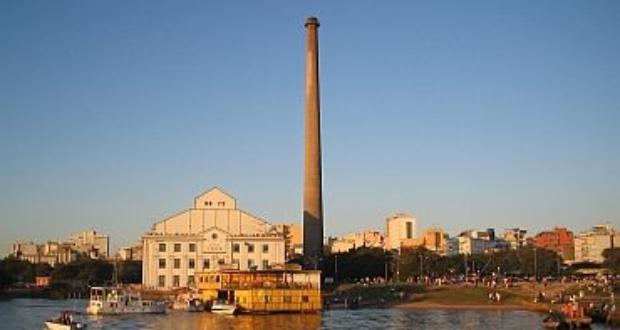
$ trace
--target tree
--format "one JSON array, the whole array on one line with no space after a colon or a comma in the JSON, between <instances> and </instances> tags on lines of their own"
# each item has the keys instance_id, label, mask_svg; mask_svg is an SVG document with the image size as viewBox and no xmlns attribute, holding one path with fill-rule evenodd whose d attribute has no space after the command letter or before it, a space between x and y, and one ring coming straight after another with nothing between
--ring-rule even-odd
<instances>
[{"instance_id":1,"label":"tree","mask_svg":"<svg viewBox=\"0 0 620 330\"><path fill-rule=\"evenodd\" d=\"M118 281L122 283L141 283L142 279L142 261L126 260L128 261L122 261L117 264Z\"/></svg>"},{"instance_id":2,"label":"tree","mask_svg":"<svg viewBox=\"0 0 620 330\"><path fill-rule=\"evenodd\" d=\"M603 265L610 270L615 273L620 273L620 247L617 247L613 248L609 248L604 250L603 253L604 261Z\"/></svg>"}]
</instances>

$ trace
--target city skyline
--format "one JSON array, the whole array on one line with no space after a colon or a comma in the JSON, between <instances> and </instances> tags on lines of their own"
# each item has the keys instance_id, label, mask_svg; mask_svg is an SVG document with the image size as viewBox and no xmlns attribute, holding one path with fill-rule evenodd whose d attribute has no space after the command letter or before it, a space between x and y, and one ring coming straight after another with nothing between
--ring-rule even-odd
<instances>
[{"instance_id":1,"label":"city skyline","mask_svg":"<svg viewBox=\"0 0 620 330\"><path fill-rule=\"evenodd\" d=\"M92 227L109 234L113 248L132 244L157 221L175 213L190 197L214 185L234 193L242 203L272 223L301 223L303 142L304 18L315 13L321 20L321 68L325 235L339 235L368 228L382 228L384 219L394 212L415 212L421 227L443 226L449 234L471 228L525 228L532 233L563 225L577 232L606 221L620 228L620 156L617 151L620 138L620 65L616 56L620 51L618 9L618 3L475 4L404 4L397 6L363 3L353 9L343 4L297 5L270 2L262 6L248 4L247 13L222 5L192 3L177 9L158 2L146 9L136 4L122 4L120 9L64 3L0 3L0 73L0 196L0 242L4 251L17 239L47 240Z\"/></svg>"}]
</instances>

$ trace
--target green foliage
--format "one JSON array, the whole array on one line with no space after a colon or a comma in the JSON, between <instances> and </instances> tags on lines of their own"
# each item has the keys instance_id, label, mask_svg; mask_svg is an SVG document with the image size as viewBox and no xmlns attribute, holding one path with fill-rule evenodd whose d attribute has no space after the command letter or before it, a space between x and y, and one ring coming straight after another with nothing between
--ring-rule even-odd
<instances>
[{"instance_id":1,"label":"green foliage","mask_svg":"<svg viewBox=\"0 0 620 330\"><path fill-rule=\"evenodd\" d=\"M70 263L56 267L52 273L52 283L72 283L84 285L102 285L111 282L114 270L114 266L109 262L104 260L90 259L80 259Z\"/></svg>"},{"instance_id":2,"label":"green foliage","mask_svg":"<svg viewBox=\"0 0 620 330\"><path fill-rule=\"evenodd\" d=\"M380 248L360 248L346 253L333 254L325 256L322 266L324 276L329 277L333 277L340 281L347 281L349 282L364 278L384 277L385 273L386 265L390 266L392 255ZM392 270L388 269L390 275Z\"/></svg>"},{"instance_id":3,"label":"green foliage","mask_svg":"<svg viewBox=\"0 0 620 330\"><path fill-rule=\"evenodd\" d=\"M604 263L603 262L604 267L608 268L609 269L613 272L617 274L620 273L620 247L615 247L617 248L610 248L603 251Z\"/></svg>"},{"instance_id":4,"label":"green foliage","mask_svg":"<svg viewBox=\"0 0 620 330\"><path fill-rule=\"evenodd\" d=\"M466 268L470 274L489 275L498 271L502 274L513 275L532 276L536 273L538 277L556 275L562 275L562 260L558 254L552 251L540 248L526 247L515 250L508 250L468 256L461 255L451 256L441 256L420 246L419 248L402 249L400 253L395 252L387 252L381 249L360 248L352 251L326 256L323 262L323 272L325 277L334 277L336 260L338 273L335 279L339 282L349 282L363 278L384 277L387 264L388 276L391 280L398 273L401 281L422 275L435 276L451 276L464 275Z\"/></svg>"},{"instance_id":5,"label":"green foliage","mask_svg":"<svg viewBox=\"0 0 620 330\"><path fill-rule=\"evenodd\" d=\"M122 261L117 264L118 277L118 281L125 284L134 283L141 283L142 279L142 262L140 261L126 260L128 261Z\"/></svg>"},{"instance_id":6,"label":"green foliage","mask_svg":"<svg viewBox=\"0 0 620 330\"><path fill-rule=\"evenodd\" d=\"M13 257L8 257L0 261L0 287L6 287L14 285L18 283L33 283L35 280L36 270L34 265L27 261L18 259Z\"/></svg>"}]
</instances>

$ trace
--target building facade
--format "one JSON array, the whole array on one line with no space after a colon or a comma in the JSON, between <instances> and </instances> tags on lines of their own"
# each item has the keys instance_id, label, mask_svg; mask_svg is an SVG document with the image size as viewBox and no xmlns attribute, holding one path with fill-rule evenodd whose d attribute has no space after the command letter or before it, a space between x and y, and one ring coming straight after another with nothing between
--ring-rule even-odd
<instances>
[{"instance_id":1,"label":"building facade","mask_svg":"<svg viewBox=\"0 0 620 330\"><path fill-rule=\"evenodd\" d=\"M501 238L508 243L511 249L517 249L522 247L526 245L526 238L527 230L519 228L509 228L502 233Z\"/></svg>"},{"instance_id":2,"label":"building facade","mask_svg":"<svg viewBox=\"0 0 620 330\"><path fill-rule=\"evenodd\" d=\"M71 244L59 242L50 241L43 244L38 244L31 242L17 242L12 245L12 250L11 255L19 259L28 261L35 264L46 263L53 267L59 264L65 264L73 261L77 259L79 252L75 250Z\"/></svg>"},{"instance_id":3,"label":"building facade","mask_svg":"<svg viewBox=\"0 0 620 330\"><path fill-rule=\"evenodd\" d=\"M363 247L372 248L384 248L384 238L380 231L371 229L360 232L347 234L342 237L330 241L328 245L331 253L341 253Z\"/></svg>"},{"instance_id":4,"label":"building facade","mask_svg":"<svg viewBox=\"0 0 620 330\"><path fill-rule=\"evenodd\" d=\"M485 231L468 230L460 233L457 237L447 240L447 247L448 255L465 254L469 255L480 254L500 250L504 250L510 247L509 243L502 239L497 238L495 235L495 229L490 228Z\"/></svg>"},{"instance_id":5,"label":"building facade","mask_svg":"<svg viewBox=\"0 0 620 330\"><path fill-rule=\"evenodd\" d=\"M398 213L391 216L386 219L385 242L385 249L389 250L400 249L401 243L405 240L416 238L416 220L415 215L403 213Z\"/></svg>"},{"instance_id":6,"label":"building facade","mask_svg":"<svg viewBox=\"0 0 620 330\"><path fill-rule=\"evenodd\" d=\"M199 271L209 271L225 269L250 270L250 269L267 270L276 265L285 264L285 238L269 223L249 213L237 208L235 198L218 188L213 188L195 198L193 208L189 209L153 225L152 229L143 236L143 286L161 289L191 286L195 284L195 273Z\"/></svg>"},{"instance_id":7,"label":"building facade","mask_svg":"<svg viewBox=\"0 0 620 330\"><path fill-rule=\"evenodd\" d=\"M539 233L534 237L534 246L554 251L560 255L564 260L570 262L574 260L575 250L573 232L564 227L557 227L552 230Z\"/></svg>"},{"instance_id":8,"label":"building facade","mask_svg":"<svg viewBox=\"0 0 620 330\"><path fill-rule=\"evenodd\" d=\"M278 233L282 234L284 236L285 240L286 260L289 260L299 255L303 254L303 234L302 225L293 223L288 224L276 224L275 227Z\"/></svg>"},{"instance_id":9,"label":"building facade","mask_svg":"<svg viewBox=\"0 0 620 330\"><path fill-rule=\"evenodd\" d=\"M614 231L612 226L608 224L598 225L591 228L590 230L582 232L576 235L574 239L574 245L575 263L586 262L600 263L604 262L603 253L604 250L613 246Z\"/></svg>"},{"instance_id":10,"label":"building facade","mask_svg":"<svg viewBox=\"0 0 620 330\"><path fill-rule=\"evenodd\" d=\"M401 247L410 247L408 248L422 247L426 249L434 252L441 255L446 255L448 252L448 244L449 236L440 228L429 228L425 230L423 235L418 238L414 239L406 239L401 242Z\"/></svg>"},{"instance_id":11,"label":"building facade","mask_svg":"<svg viewBox=\"0 0 620 330\"><path fill-rule=\"evenodd\" d=\"M71 235L67 241L69 243L73 245L75 250L85 255L87 255L91 258L109 258L109 236L104 234L99 233L95 230L88 230Z\"/></svg>"}]
</instances>

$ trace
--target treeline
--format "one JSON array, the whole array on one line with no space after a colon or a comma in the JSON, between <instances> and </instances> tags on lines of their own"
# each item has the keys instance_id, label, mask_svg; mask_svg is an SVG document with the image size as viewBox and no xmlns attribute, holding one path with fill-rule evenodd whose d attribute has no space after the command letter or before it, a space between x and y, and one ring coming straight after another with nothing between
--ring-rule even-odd
<instances>
[{"instance_id":1,"label":"treeline","mask_svg":"<svg viewBox=\"0 0 620 330\"><path fill-rule=\"evenodd\" d=\"M85 258L81 258L67 264L60 264L53 268L48 264L35 264L12 257L8 257L0 261L0 288L19 287L24 287L34 283L37 276L50 276L50 287L55 288L67 288L82 289L89 286L110 284L114 282L123 283L140 283L142 275L142 265L141 261L118 261L116 264L116 273L114 262L106 260Z\"/></svg>"},{"instance_id":2,"label":"treeline","mask_svg":"<svg viewBox=\"0 0 620 330\"><path fill-rule=\"evenodd\" d=\"M344 253L326 255L323 261L323 272L325 277L331 277L340 282L352 282L366 278L384 277L387 273L388 279L398 279L402 281L420 276L441 277L464 276L465 272L470 276L486 276L498 273L502 275L525 277L540 277L569 275L578 268L599 267L601 265L586 264L567 267L563 264L563 260L556 252L545 249L529 247L524 247L516 250L510 250L474 255L441 256L424 248L402 249L401 253L385 251L379 248L361 248ZM620 248L614 248L604 251L605 263L602 265L613 272L620 273Z\"/></svg>"}]
</instances>

